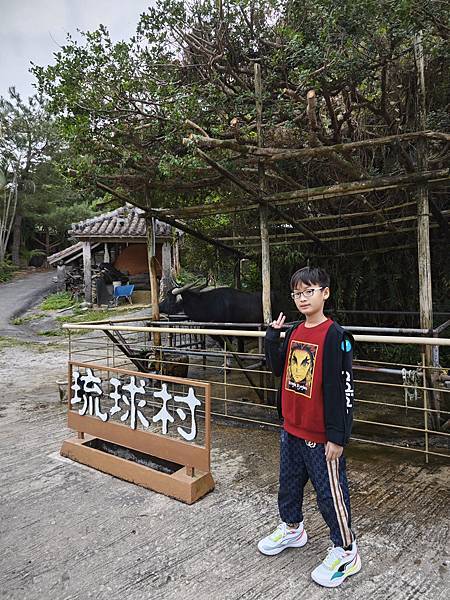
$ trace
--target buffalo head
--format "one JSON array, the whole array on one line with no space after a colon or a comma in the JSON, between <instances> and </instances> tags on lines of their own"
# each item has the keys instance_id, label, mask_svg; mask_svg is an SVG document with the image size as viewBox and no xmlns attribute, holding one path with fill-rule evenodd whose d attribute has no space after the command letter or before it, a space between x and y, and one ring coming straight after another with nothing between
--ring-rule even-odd
<instances>
[{"instance_id":1,"label":"buffalo head","mask_svg":"<svg viewBox=\"0 0 450 600\"><path fill-rule=\"evenodd\" d=\"M159 304L159 312L167 314L178 314L184 312L183 294L189 290L196 291L194 292L200 291L205 288L207 284L199 285L197 280L196 282L190 283L183 286L180 285L169 288L166 292L165 296Z\"/></svg>"}]
</instances>

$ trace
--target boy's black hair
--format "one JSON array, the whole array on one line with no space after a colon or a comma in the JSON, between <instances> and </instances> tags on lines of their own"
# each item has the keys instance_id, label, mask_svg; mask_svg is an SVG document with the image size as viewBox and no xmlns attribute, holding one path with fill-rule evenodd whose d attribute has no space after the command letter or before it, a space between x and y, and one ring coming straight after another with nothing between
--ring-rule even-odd
<instances>
[{"instance_id":1,"label":"boy's black hair","mask_svg":"<svg viewBox=\"0 0 450 600\"><path fill-rule=\"evenodd\" d=\"M303 267L294 273L291 278L290 285L292 290L295 290L300 283L307 285L318 285L322 287L330 287L330 277L326 271L318 267Z\"/></svg>"}]
</instances>

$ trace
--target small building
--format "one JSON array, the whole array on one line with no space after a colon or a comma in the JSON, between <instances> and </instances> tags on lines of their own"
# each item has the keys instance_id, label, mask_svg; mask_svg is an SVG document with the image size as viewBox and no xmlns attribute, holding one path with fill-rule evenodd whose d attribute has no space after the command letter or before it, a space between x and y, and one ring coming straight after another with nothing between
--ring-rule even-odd
<instances>
[{"instance_id":1,"label":"small building","mask_svg":"<svg viewBox=\"0 0 450 600\"><path fill-rule=\"evenodd\" d=\"M116 269L129 276L130 283L134 283L139 290L150 291L145 211L136 207L126 205L116 210L93 217L72 225L68 233L72 239L77 240L75 244L47 258L49 265L60 264L68 265L78 264L83 271L85 298L86 302L92 302L92 273L101 263L109 263ZM179 269L179 245L180 231L154 218L156 270L159 279L165 274L169 276L172 269L177 273Z\"/></svg>"}]
</instances>

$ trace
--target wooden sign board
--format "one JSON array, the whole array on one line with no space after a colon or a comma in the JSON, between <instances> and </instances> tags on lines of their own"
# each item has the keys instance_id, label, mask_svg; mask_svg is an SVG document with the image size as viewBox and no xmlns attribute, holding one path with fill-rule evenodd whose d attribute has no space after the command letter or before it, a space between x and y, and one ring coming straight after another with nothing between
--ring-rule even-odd
<instances>
[{"instance_id":1,"label":"wooden sign board","mask_svg":"<svg viewBox=\"0 0 450 600\"><path fill-rule=\"evenodd\" d=\"M190 504L196 501L214 488L214 482L210 472L211 384L204 382L150 373L145 373L94 364L69 361L68 386L68 427L77 432L77 437L64 442L61 449L61 455L104 472Z\"/></svg>"}]
</instances>

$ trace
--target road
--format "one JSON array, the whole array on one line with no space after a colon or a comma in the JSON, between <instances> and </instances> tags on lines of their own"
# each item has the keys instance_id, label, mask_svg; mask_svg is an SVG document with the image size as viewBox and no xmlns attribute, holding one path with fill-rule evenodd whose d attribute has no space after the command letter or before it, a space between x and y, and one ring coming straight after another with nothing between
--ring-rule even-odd
<instances>
[{"instance_id":1,"label":"road","mask_svg":"<svg viewBox=\"0 0 450 600\"><path fill-rule=\"evenodd\" d=\"M13 337L23 339L29 339L34 338L33 334L23 327L14 326L11 321L39 302L48 292L57 285L52 281L55 275L55 271L48 271L46 272L33 272L4 284L0 284L0 336L7 337Z\"/></svg>"}]
</instances>

